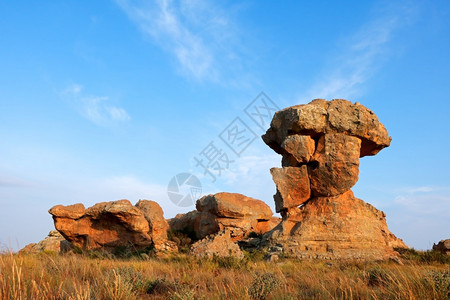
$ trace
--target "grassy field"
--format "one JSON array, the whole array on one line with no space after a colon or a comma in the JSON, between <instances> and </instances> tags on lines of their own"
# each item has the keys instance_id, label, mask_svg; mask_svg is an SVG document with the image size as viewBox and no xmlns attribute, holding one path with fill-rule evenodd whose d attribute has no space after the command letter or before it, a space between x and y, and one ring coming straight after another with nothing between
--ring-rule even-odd
<instances>
[{"instance_id":1,"label":"grassy field","mask_svg":"<svg viewBox=\"0 0 450 300\"><path fill-rule=\"evenodd\" d=\"M72 254L61 255L54 253L24 254L0 254L0 299L450 299L450 257L429 252L406 251L403 255L404 265L393 262L370 263L334 261L314 261L283 258L276 262L263 261L262 255L247 255L243 262L231 258L206 260L195 259L184 254L162 258L144 255L127 258L108 258L96 253Z\"/></svg>"}]
</instances>

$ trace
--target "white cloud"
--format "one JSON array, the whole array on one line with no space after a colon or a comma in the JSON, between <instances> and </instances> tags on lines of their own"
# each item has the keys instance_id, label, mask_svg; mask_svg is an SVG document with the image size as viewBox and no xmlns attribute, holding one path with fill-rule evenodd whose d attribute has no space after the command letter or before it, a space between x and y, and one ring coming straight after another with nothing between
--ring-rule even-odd
<instances>
[{"instance_id":1,"label":"white cloud","mask_svg":"<svg viewBox=\"0 0 450 300\"><path fill-rule=\"evenodd\" d=\"M450 187L441 187L421 186L419 187L411 187L400 189L404 191L395 197L395 203L401 205L407 210L420 216L427 214L432 215L437 218L448 218L448 214L450 211Z\"/></svg>"},{"instance_id":2,"label":"white cloud","mask_svg":"<svg viewBox=\"0 0 450 300\"><path fill-rule=\"evenodd\" d=\"M178 63L180 72L187 77L201 80L218 81L220 76L220 69L230 68L230 61L236 60L235 49L235 40L234 31L224 12L212 2L202 1L178 1L162 0L149 2L122 0L115 0L131 20L136 23L139 28L159 46L170 53Z\"/></svg>"},{"instance_id":3,"label":"white cloud","mask_svg":"<svg viewBox=\"0 0 450 300\"><path fill-rule=\"evenodd\" d=\"M110 104L110 98L105 96L99 96L83 95L83 86L78 84L72 84L62 92L62 96L69 99L79 112L87 119L100 126L107 126L111 125L115 122L122 122L130 120L130 117L124 108L116 106Z\"/></svg>"},{"instance_id":4,"label":"white cloud","mask_svg":"<svg viewBox=\"0 0 450 300\"><path fill-rule=\"evenodd\" d=\"M126 121L130 119L130 117L126 111L122 108L117 107L113 106L107 106L109 107L105 107L105 108L108 112L110 116L113 120L124 121Z\"/></svg>"}]
</instances>

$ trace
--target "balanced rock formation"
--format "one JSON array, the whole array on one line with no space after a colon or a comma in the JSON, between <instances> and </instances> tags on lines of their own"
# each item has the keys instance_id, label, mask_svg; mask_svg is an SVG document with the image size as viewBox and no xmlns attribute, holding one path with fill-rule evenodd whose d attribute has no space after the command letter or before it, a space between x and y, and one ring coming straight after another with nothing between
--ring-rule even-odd
<instances>
[{"instance_id":1,"label":"balanced rock formation","mask_svg":"<svg viewBox=\"0 0 450 300\"><path fill-rule=\"evenodd\" d=\"M262 137L265 143L282 156L282 168L272 168L271 173L277 188L274 198L276 209L282 216L282 222L264 236L263 244L297 257L382 259L395 256L394 247L407 247L388 230L384 213L354 196L350 189L358 180L360 157L377 154L381 150L390 145L391 139L384 127L373 112L358 103L354 104L346 100L341 99L329 101L317 99L307 104L290 107L275 113L270 127Z\"/></svg>"},{"instance_id":2,"label":"balanced rock formation","mask_svg":"<svg viewBox=\"0 0 450 300\"><path fill-rule=\"evenodd\" d=\"M115 201L98 203L87 209L81 204L76 204L67 206L57 205L50 209L49 212L53 217L55 227L62 235L67 240L71 242L74 246L84 249L109 249L120 246L131 247L138 249L154 245L156 250L166 250L171 248L170 244L167 240L167 231L169 227L167 222L164 218L162 209L155 201L141 200L134 206L127 200L120 200Z\"/></svg>"},{"instance_id":3,"label":"balanced rock formation","mask_svg":"<svg viewBox=\"0 0 450 300\"><path fill-rule=\"evenodd\" d=\"M445 239L447 240L442 240L437 244L433 244L433 245L432 249L438 251L439 251L444 254L450 255L450 239Z\"/></svg>"},{"instance_id":4,"label":"balanced rock formation","mask_svg":"<svg viewBox=\"0 0 450 300\"><path fill-rule=\"evenodd\" d=\"M242 239L252 232L262 234L272 229L279 223L280 219L272 217L273 214L269 206L262 201L255 199L236 193L229 193L224 192L205 196L196 201L196 210L183 214L179 214L174 218L169 221L170 228L175 231L194 232L197 239L202 239L209 235L218 233L224 230L228 231L232 240L235 241Z\"/></svg>"}]
</instances>

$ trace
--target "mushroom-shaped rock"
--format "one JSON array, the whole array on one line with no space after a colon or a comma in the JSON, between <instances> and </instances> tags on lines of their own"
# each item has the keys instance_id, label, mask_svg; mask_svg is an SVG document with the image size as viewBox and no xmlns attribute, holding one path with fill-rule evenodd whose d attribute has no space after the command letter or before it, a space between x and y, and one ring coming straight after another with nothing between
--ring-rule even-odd
<instances>
[{"instance_id":1,"label":"mushroom-shaped rock","mask_svg":"<svg viewBox=\"0 0 450 300\"><path fill-rule=\"evenodd\" d=\"M354 104L346 100L341 99L329 101L317 99L305 105L292 106L275 113L270 127L262 137L265 143L282 156L282 168L272 168L271 173L277 188L274 198L276 209L282 215L282 221L273 229L264 235L263 247L272 248L280 248L285 254L301 257L324 258L347 258L380 259L396 256L395 247L405 247L404 243L389 232L385 220L385 215L370 205L354 197L351 189L358 180L359 168L359 158L368 155L374 155L389 145L391 140L386 130L372 111L358 103Z\"/></svg>"},{"instance_id":2,"label":"mushroom-shaped rock","mask_svg":"<svg viewBox=\"0 0 450 300\"><path fill-rule=\"evenodd\" d=\"M361 144L360 157L377 154L381 150L390 145L391 140L386 129L373 112L359 103L354 104L348 100L339 99L328 101L321 99L317 99L307 104L293 106L282 110L275 113L269 129L263 137L264 142L275 151L280 154L285 154L286 150L282 146L283 141L289 136L297 134L300 135L308 135L314 138L322 135L326 133L341 133L357 137L361 140Z\"/></svg>"}]
</instances>

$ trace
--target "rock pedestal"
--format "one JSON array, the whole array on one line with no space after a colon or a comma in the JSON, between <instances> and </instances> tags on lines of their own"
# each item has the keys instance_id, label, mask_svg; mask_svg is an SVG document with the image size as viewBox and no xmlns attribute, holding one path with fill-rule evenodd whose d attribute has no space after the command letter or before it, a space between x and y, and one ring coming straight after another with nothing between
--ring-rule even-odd
<instances>
[{"instance_id":1,"label":"rock pedestal","mask_svg":"<svg viewBox=\"0 0 450 300\"><path fill-rule=\"evenodd\" d=\"M374 113L360 104L341 99L329 101L317 98L308 104L290 107L275 113L269 129L262 138L267 145L282 156L282 168L272 168L271 173L277 188L274 198L277 212L282 215L282 222L264 236L263 244L298 257L325 258L342 258L385 259L396 255L394 247L406 247L404 243L390 232L387 227L384 213L354 196L351 189L358 180L359 170L359 159L365 156L374 155L384 148L390 145L391 138Z\"/></svg>"}]
</instances>

